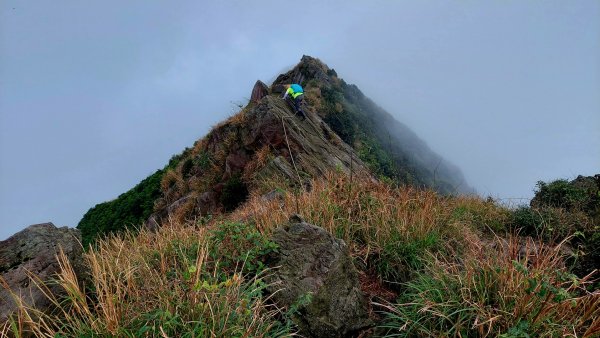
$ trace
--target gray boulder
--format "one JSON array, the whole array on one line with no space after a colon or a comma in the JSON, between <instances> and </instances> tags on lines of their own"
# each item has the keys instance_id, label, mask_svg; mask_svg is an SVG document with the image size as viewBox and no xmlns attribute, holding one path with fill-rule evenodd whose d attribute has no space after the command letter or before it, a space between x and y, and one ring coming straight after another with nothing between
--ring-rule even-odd
<instances>
[{"instance_id":1,"label":"gray boulder","mask_svg":"<svg viewBox=\"0 0 600 338\"><path fill-rule=\"evenodd\" d=\"M261 200L264 202L268 202L275 201L283 202L285 198L285 194L281 190L275 189L261 196Z\"/></svg>"},{"instance_id":2,"label":"gray boulder","mask_svg":"<svg viewBox=\"0 0 600 338\"><path fill-rule=\"evenodd\" d=\"M52 308L51 303L31 280L28 274L31 273L44 282L51 280L59 270L59 266L56 257L61 247L73 266L77 274L81 277L83 269L81 240L79 230L66 227L57 228L51 223L32 225L4 241L0 241L0 275L2 282L0 286L0 327L17 308L12 294L19 295L25 303L45 312ZM60 286L47 284L52 293L57 294L61 292Z\"/></svg>"},{"instance_id":3,"label":"gray boulder","mask_svg":"<svg viewBox=\"0 0 600 338\"><path fill-rule=\"evenodd\" d=\"M335 238L322 228L306 223L299 216L293 215L288 226L277 228L272 239L280 246L273 265L278 267L270 278L274 301L281 307L299 307L295 320L303 335L311 337L345 337L352 336L371 325L368 315L367 302L359 286L358 273L352 262L345 244L342 240Z\"/></svg>"}]
</instances>

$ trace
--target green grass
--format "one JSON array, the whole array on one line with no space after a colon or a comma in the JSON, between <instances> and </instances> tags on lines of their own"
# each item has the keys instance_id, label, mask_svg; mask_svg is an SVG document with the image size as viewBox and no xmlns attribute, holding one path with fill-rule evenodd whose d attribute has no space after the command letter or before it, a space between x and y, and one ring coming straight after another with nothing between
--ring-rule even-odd
<instances>
[{"instance_id":1,"label":"green grass","mask_svg":"<svg viewBox=\"0 0 600 338\"><path fill-rule=\"evenodd\" d=\"M282 198L267 202L254 194L231 214L181 223L176 221L165 224L155 233L144 230L101 239L84 257L91 270L88 285L83 289L64 259L57 281L68 294L55 300L61 310L51 314L41 314L23 304L22 310L7 330L42 337L80 336L135 337L185 336L189 337L240 336L273 337L288 336L294 332L295 305L286 310L277 309L270 303L264 281L270 254L278 249L270 239L271 233L285 222L298 206L305 221L320 226L347 243L349 252L360 271L363 290L369 295L377 324L374 336L399 337L460 336L465 337L560 337L569 333L582 338L600 334L600 294L592 292L592 277L575 276L569 268L565 241L558 244L541 235L550 232L548 226L571 229L570 213L558 208L550 223L544 215L541 223L532 209L511 210L476 197L443 196L431 191L386 184L355 176L351 182L343 173L330 173L325 180L312 180L311 189L296 195L281 188ZM521 224L521 235L528 229L530 238L511 234L516 224Z\"/></svg>"},{"instance_id":2,"label":"green grass","mask_svg":"<svg viewBox=\"0 0 600 338\"><path fill-rule=\"evenodd\" d=\"M384 319L377 328L377 335L388 337L430 337L434 336L487 337L560 337L569 332L581 336L588 336L595 330L599 330L600 300L596 295L586 293L583 286L584 281L569 273L562 264L563 259L553 247L541 248L532 242L526 244L527 257L513 259L512 254L522 245L514 238L505 243L497 242L507 249L499 252L491 248L472 247L462 263L436 259L430 259L427 268L419 271L414 279L404 284L405 290L395 303L382 305Z\"/></svg>"}]
</instances>

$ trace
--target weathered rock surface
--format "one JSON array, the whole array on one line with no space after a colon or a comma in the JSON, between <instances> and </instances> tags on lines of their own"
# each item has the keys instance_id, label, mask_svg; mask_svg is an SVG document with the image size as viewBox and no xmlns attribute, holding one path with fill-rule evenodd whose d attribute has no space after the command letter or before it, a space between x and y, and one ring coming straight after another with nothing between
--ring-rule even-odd
<instances>
[{"instance_id":1,"label":"weathered rock surface","mask_svg":"<svg viewBox=\"0 0 600 338\"><path fill-rule=\"evenodd\" d=\"M273 283L271 290L274 294L273 299L278 305L287 307L301 305L296 319L303 335L311 337L343 337L352 336L370 325L367 310L367 302L359 286L358 273L352 262L344 242L335 238L322 228L306 223L297 216L291 216L289 224L276 230L272 238L279 246L279 252L273 265L278 267L271 278Z\"/></svg>"},{"instance_id":2,"label":"weathered rock surface","mask_svg":"<svg viewBox=\"0 0 600 338\"><path fill-rule=\"evenodd\" d=\"M32 283L28 274L30 273L36 276L42 281L47 282L60 270L56 257L61 246L66 255L70 260L76 272L81 276L83 271L82 258L82 248L80 244L80 235L78 230L65 227L57 228L51 223L32 225L4 241L0 241L0 275L3 281L0 287L0 326L17 308L12 293L21 297L26 304L33 305L38 309L43 311L51 309L51 303L37 287ZM49 289L57 295L60 291L59 286L48 284Z\"/></svg>"},{"instance_id":3,"label":"weathered rock surface","mask_svg":"<svg viewBox=\"0 0 600 338\"><path fill-rule=\"evenodd\" d=\"M333 76L333 74L337 75L335 71L327 69L322 62L315 58L305 55L303 55L300 62L297 67L284 74L280 74L273 83L273 92L282 92L283 90L282 84L301 83L308 79L315 80L322 83L330 84L333 78L327 74L328 70Z\"/></svg>"},{"instance_id":4,"label":"weathered rock surface","mask_svg":"<svg viewBox=\"0 0 600 338\"><path fill-rule=\"evenodd\" d=\"M232 177L234 173L238 173L242 172L246 165L250 161L249 157L244 149L237 150L239 151L229 153L226 159L225 164L225 172L222 178L223 181L225 181Z\"/></svg>"},{"instance_id":5,"label":"weathered rock surface","mask_svg":"<svg viewBox=\"0 0 600 338\"><path fill-rule=\"evenodd\" d=\"M252 91L250 101L256 103L260 101L261 99L269 94L269 89L267 85L258 79L254 86Z\"/></svg>"},{"instance_id":6,"label":"weathered rock surface","mask_svg":"<svg viewBox=\"0 0 600 338\"><path fill-rule=\"evenodd\" d=\"M276 161L284 161L292 168L295 161L297 169L311 177L321 177L328 171L339 170L349 173L351 165L354 171L367 172L366 168L353 149L341 140L318 115L308 112L308 118L303 121L295 117L291 109L285 101L278 97L268 96L258 105L247 114L246 129L241 130L241 139L245 147L252 149L259 149L266 144L272 148L275 155L282 156ZM294 159L290 158L290 148Z\"/></svg>"},{"instance_id":7,"label":"weathered rock surface","mask_svg":"<svg viewBox=\"0 0 600 338\"><path fill-rule=\"evenodd\" d=\"M281 191L277 190L273 190L269 192L268 193L261 196L261 200L265 202L279 201L283 201L285 197L284 193Z\"/></svg>"},{"instance_id":8,"label":"weathered rock surface","mask_svg":"<svg viewBox=\"0 0 600 338\"><path fill-rule=\"evenodd\" d=\"M264 165L255 167L254 171L249 176L249 182L259 182L276 176L294 185L307 186L311 178L324 176L327 172L338 171L360 173L366 174L368 171L365 165L351 147L342 141L316 113L308 111L308 118L301 120L297 118L287 103L279 96L267 95L243 113L243 125L232 122L216 127L206 138L206 152L216 159L218 154L224 154L222 164L218 166L223 168L222 175L209 190L190 192L198 196L194 209L200 215L220 212L223 208L221 204L222 189L227 181L245 174L246 167L255 159L258 151L266 146L270 149L271 158ZM185 194L167 205L164 209L156 211L146 223L147 227L154 228L185 204L180 203ZM191 172L204 172L203 170L191 168ZM195 175L186 180L197 179Z\"/></svg>"}]
</instances>

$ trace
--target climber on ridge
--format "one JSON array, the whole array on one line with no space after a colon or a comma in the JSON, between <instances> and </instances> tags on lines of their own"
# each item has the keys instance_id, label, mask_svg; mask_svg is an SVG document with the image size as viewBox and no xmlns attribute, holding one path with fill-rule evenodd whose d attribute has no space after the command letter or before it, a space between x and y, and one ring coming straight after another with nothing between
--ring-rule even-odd
<instances>
[{"instance_id":1,"label":"climber on ridge","mask_svg":"<svg viewBox=\"0 0 600 338\"><path fill-rule=\"evenodd\" d=\"M300 115L304 119L307 117L301 109L301 105L303 97L303 89L301 85L295 83L290 85L285 85L286 89L283 98L285 100L291 105L297 115Z\"/></svg>"}]
</instances>

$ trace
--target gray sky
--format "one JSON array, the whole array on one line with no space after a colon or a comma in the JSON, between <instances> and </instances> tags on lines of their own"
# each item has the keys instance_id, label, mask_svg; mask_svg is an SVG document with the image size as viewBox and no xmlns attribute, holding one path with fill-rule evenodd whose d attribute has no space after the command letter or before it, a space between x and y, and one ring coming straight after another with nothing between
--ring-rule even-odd
<instances>
[{"instance_id":1,"label":"gray sky","mask_svg":"<svg viewBox=\"0 0 600 338\"><path fill-rule=\"evenodd\" d=\"M146 177L233 112L232 102L247 98L256 79L268 80L298 62L303 53L318 57L427 141L431 148L461 167L467 179L480 193L497 197L531 197L535 181L600 173L600 1L327 1L303 1L298 7L282 1L41 1L4 0L0 2L0 240L30 224L47 221L74 227L91 206L118 196Z\"/></svg>"}]
</instances>

